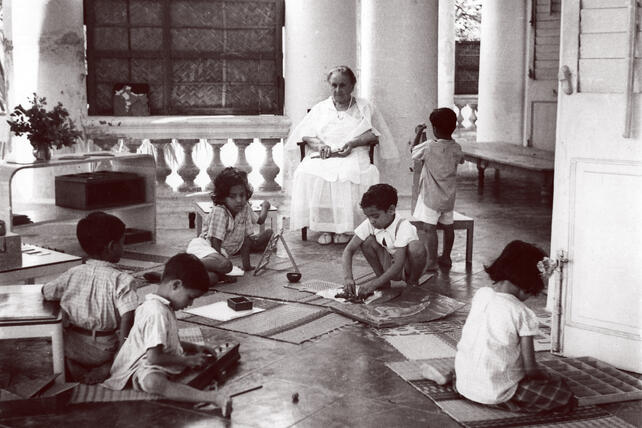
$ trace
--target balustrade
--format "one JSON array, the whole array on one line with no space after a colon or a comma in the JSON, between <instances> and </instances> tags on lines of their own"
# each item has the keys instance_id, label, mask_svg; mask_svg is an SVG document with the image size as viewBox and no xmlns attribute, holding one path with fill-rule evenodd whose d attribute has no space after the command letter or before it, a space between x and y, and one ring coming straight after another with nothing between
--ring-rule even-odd
<instances>
[{"instance_id":1,"label":"balustrade","mask_svg":"<svg viewBox=\"0 0 642 428\"><path fill-rule=\"evenodd\" d=\"M454 101L456 109L458 122L456 132L460 138L462 137L466 137L474 139L477 129L477 95L455 95Z\"/></svg>"},{"instance_id":2,"label":"balustrade","mask_svg":"<svg viewBox=\"0 0 642 428\"><path fill-rule=\"evenodd\" d=\"M237 154L234 166L247 172L258 171L263 181L255 183L260 191L275 192L282 190L276 179L282 168L282 157L273 155L274 148L288 136L290 121L282 116L164 116L120 117L90 116L85 125L86 134L101 150L115 151L120 139L123 143L119 150L135 151L154 153L156 160L156 180L159 189L171 189L168 182L176 178L173 172L178 175L180 182L177 187L178 192L195 192L201 189L200 182L205 190L212 190L215 176L232 162L224 163L222 148L230 141L236 146ZM255 140L265 148L265 155L262 161L251 156L248 162L249 148ZM213 151L209 158L209 147ZM207 176L202 180L203 175L201 169Z\"/></svg>"}]
</instances>

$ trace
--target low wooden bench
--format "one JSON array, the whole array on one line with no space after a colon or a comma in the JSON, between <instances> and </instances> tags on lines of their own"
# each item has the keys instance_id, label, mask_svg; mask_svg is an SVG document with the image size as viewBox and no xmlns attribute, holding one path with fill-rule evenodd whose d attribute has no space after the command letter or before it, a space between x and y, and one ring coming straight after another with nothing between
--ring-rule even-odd
<instances>
[{"instance_id":1,"label":"low wooden bench","mask_svg":"<svg viewBox=\"0 0 642 428\"><path fill-rule=\"evenodd\" d=\"M478 192L483 194L485 168L491 168L495 169L495 179L499 181L501 169L508 170L526 171L537 176L541 184L540 194L543 202L550 202L552 198L554 163L554 152L503 142L479 142L475 143L461 143L465 160L476 164L478 172Z\"/></svg>"}]
</instances>

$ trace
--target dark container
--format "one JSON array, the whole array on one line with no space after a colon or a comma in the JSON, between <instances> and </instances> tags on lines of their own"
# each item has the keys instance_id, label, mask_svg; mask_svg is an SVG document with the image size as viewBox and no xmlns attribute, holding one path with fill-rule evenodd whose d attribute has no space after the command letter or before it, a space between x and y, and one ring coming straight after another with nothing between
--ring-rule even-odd
<instances>
[{"instance_id":1,"label":"dark container","mask_svg":"<svg viewBox=\"0 0 642 428\"><path fill-rule=\"evenodd\" d=\"M236 311L248 310L252 309L253 305L252 301L251 301L244 297L235 297L227 299L227 303L229 307Z\"/></svg>"},{"instance_id":2,"label":"dark container","mask_svg":"<svg viewBox=\"0 0 642 428\"><path fill-rule=\"evenodd\" d=\"M55 177L55 195L56 205L63 207L87 210L97 209L141 203L145 202L145 184L144 177L133 173L112 171L98 171L100 172L83 173L64 175Z\"/></svg>"}]
</instances>

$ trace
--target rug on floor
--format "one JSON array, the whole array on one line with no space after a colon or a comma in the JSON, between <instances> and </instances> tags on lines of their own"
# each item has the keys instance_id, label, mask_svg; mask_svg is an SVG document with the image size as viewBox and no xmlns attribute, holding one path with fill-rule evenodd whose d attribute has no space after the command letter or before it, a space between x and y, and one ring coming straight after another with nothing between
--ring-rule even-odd
<instances>
[{"instance_id":1,"label":"rug on floor","mask_svg":"<svg viewBox=\"0 0 642 428\"><path fill-rule=\"evenodd\" d=\"M578 398L580 405L576 410L566 415L552 414L524 414L501 410L477 404L463 398L450 386L441 386L429 380L424 379L421 373L423 364L429 364L437 368L441 371L446 371L454 365L454 358L438 358L436 359L406 361L385 363L389 368L420 392L430 398L443 410L457 421L466 427L474 428L487 427L527 427L531 426L560 428L565 427L633 427L625 421L600 408L585 404L589 401ZM559 359L545 361L561 361ZM570 360L583 360L581 359L566 359Z\"/></svg>"}]
</instances>

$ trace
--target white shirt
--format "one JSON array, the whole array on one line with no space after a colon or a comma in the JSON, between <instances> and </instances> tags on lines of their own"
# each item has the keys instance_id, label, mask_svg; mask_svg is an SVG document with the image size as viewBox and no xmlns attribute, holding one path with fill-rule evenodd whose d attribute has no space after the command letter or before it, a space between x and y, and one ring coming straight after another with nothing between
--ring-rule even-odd
<instances>
[{"instance_id":1,"label":"white shirt","mask_svg":"<svg viewBox=\"0 0 642 428\"><path fill-rule=\"evenodd\" d=\"M477 291L472 301L471 309L464 326L461 339L458 344L455 361L456 389L460 394L473 401L484 404L497 404L510 400L516 391L518 383L524 376L523 364L521 356L520 336L535 336L538 332L538 322L535 313L516 297L510 294L498 292L489 287L483 287Z\"/></svg>"},{"instance_id":2,"label":"white shirt","mask_svg":"<svg viewBox=\"0 0 642 428\"><path fill-rule=\"evenodd\" d=\"M355 235L359 237L362 241L366 240L369 235L374 235L377 242L388 251L389 254L394 255L397 249L406 247L411 242L419 239L417 233L415 226L411 224L408 220L400 218L397 214L390 225L384 229L378 229L374 228L368 219L364 220L354 231Z\"/></svg>"},{"instance_id":3,"label":"white shirt","mask_svg":"<svg viewBox=\"0 0 642 428\"><path fill-rule=\"evenodd\" d=\"M111 377L102 384L108 388L118 390L124 389L129 379L136 373L141 381L150 372L154 371L175 374L182 372L183 367L155 366L148 362L146 353L148 349L162 345L164 353L182 355L183 351L179 338L176 318L168 300L158 295L152 293L145 296L145 302L136 309L134 324L127 339L116 356L110 372Z\"/></svg>"}]
</instances>

